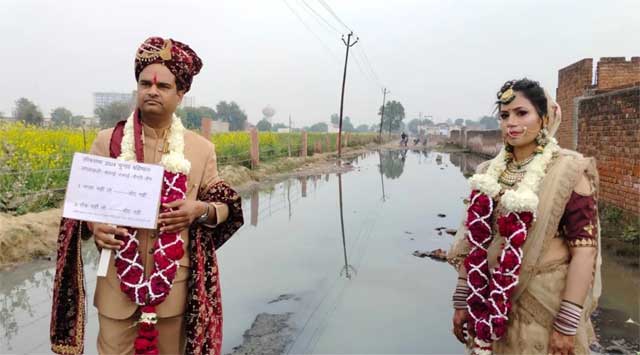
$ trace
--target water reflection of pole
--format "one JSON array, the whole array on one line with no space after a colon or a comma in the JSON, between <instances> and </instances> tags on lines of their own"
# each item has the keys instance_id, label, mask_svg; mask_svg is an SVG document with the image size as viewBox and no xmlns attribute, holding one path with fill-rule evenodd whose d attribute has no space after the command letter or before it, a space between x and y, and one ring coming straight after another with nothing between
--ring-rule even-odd
<instances>
[{"instance_id":1,"label":"water reflection of pole","mask_svg":"<svg viewBox=\"0 0 640 355\"><path fill-rule=\"evenodd\" d=\"M251 225L256 226L257 226L258 222L259 198L259 192L256 190L251 193Z\"/></svg>"},{"instance_id":2,"label":"water reflection of pole","mask_svg":"<svg viewBox=\"0 0 640 355\"><path fill-rule=\"evenodd\" d=\"M342 187L342 183L341 174L338 172L339 196L339 204L340 212L341 230L343 247L344 259L344 268L345 276L349 279L351 278L350 271L351 266L348 263L347 251L346 246L346 242L344 224L343 208Z\"/></svg>"},{"instance_id":3,"label":"water reflection of pole","mask_svg":"<svg viewBox=\"0 0 640 355\"><path fill-rule=\"evenodd\" d=\"M378 151L379 157L379 170L381 179L382 193L382 201L386 203L386 199L384 187L384 181L382 169L381 151Z\"/></svg>"},{"instance_id":4,"label":"water reflection of pole","mask_svg":"<svg viewBox=\"0 0 640 355\"><path fill-rule=\"evenodd\" d=\"M301 187L301 194L303 198L307 197L307 178L309 177L302 177L301 179L300 177Z\"/></svg>"},{"instance_id":5,"label":"water reflection of pole","mask_svg":"<svg viewBox=\"0 0 640 355\"><path fill-rule=\"evenodd\" d=\"M288 204L289 220L290 222L292 214L291 205L290 193L291 179L290 179L288 180L287 181L287 196Z\"/></svg>"}]
</instances>

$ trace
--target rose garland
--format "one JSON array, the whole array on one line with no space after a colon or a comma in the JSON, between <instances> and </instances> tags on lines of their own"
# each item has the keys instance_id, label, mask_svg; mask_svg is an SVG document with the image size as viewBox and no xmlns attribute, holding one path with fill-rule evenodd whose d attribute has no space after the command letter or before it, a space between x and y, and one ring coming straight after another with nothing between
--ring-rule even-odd
<instances>
[{"instance_id":1,"label":"rose garland","mask_svg":"<svg viewBox=\"0 0 640 355\"><path fill-rule=\"evenodd\" d=\"M486 172L472 176L470 180L472 191L466 218L467 238L472 248L464 263L468 274L467 281L470 291L467 301L467 308L471 317L469 326L476 332L472 353L485 355L492 353L492 343L505 335L507 329L508 315L511 308L511 297L518 283L522 259L522 248L534 219L538 203L538 191L545 174L546 169L554 154L559 148L556 140L552 137L542 151L532 160L521 182L516 190L507 190L501 197L500 203L505 212L499 216L497 222L500 235L505 236L505 242L496 267L490 271L487 256L487 250L495 236L491 228L496 199L500 193L502 185L497 181L506 168L507 154L503 147L498 156L492 160Z\"/></svg>"},{"instance_id":2,"label":"rose garland","mask_svg":"<svg viewBox=\"0 0 640 355\"><path fill-rule=\"evenodd\" d=\"M124 246L115 253L115 264L120 282L120 288L132 301L141 306L141 315L139 320L138 335L134 344L136 354L158 354L157 341L158 332L154 326L157 320L155 312L155 306L163 302L170 292L171 288L179 267L178 261L184 256L184 242L178 233L161 233L155 241L153 254L154 266L149 277L145 278L144 270L138 248L137 230L129 228L127 237L117 237L124 242ZM184 158L184 128L179 118L174 115L172 119L168 140L169 153L162 156L161 164L165 169L161 197L162 204L186 198L187 184L187 175L190 169L190 162ZM128 161L136 161L134 127L135 115L132 114L125 123L120 155L118 159ZM161 207L161 212L169 212L173 209Z\"/></svg>"}]
</instances>

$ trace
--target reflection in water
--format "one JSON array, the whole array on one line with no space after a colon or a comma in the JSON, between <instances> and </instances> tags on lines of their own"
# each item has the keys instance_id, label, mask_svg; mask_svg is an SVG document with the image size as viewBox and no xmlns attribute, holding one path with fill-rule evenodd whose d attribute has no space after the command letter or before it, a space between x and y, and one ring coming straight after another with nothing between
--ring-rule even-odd
<instances>
[{"instance_id":1,"label":"reflection in water","mask_svg":"<svg viewBox=\"0 0 640 355\"><path fill-rule=\"evenodd\" d=\"M379 155L379 162L378 169L380 173L381 184L382 192L382 199L383 203L386 202L386 198L384 185L384 181L382 165L382 155L379 151L378 157Z\"/></svg>"},{"instance_id":2,"label":"reflection in water","mask_svg":"<svg viewBox=\"0 0 640 355\"><path fill-rule=\"evenodd\" d=\"M306 197L307 197L307 183L308 177L299 177L298 180L300 181L301 185L301 193L303 198Z\"/></svg>"},{"instance_id":3,"label":"reflection in water","mask_svg":"<svg viewBox=\"0 0 640 355\"><path fill-rule=\"evenodd\" d=\"M355 274L356 272L354 267L348 263L348 262L345 233L344 222L343 204L342 183L342 174L338 173L339 199L340 218L341 226L342 243L344 256L344 266L340 272L341 276L345 275L347 279L351 279L350 271Z\"/></svg>"},{"instance_id":4,"label":"reflection in water","mask_svg":"<svg viewBox=\"0 0 640 355\"><path fill-rule=\"evenodd\" d=\"M487 158L479 155L467 153L458 152L454 152L449 154L449 158L451 162L454 166L458 167L465 177L468 177L474 174L478 165L483 162L487 160Z\"/></svg>"},{"instance_id":5,"label":"reflection in water","mask_svg":"<svg viewBox=\"0 0 640 355\"><path fill-rule=\"evenodd\" d=\"M51 293L51 284L50 280L54 277L51 269L32 273L22 273L16 270L10 272L16 272L18 277L11 281L20 285L6 290L2 286L0 305L0 324L4 330L2 336L3 340L2 343L8 345L7 350L12 350L11 344L11 340L26 323L20 319L22 315L26 315L30 318L35 316L34 309L44 302L50 302L49 298L45 296L43 300L34 299L34 291L41 290L45 290L47 294ZM3 285L11 286L11 282L3 278ZM37 319L48 316L48 314L40 315Z\"/></svg>"},{"instance_id":6,"label":"reflection in water","mask_svg":"<svg viewBox=\"0 0 640 355\"><path fill-rule=\"evenodd\" d=\"M256 190L251 193L251 225L253 226L257 226L258 222L259 206L259 191Z\"/></svg>"},{"instance_id":7,"label":"reflection in water","mask_svg":"<svg viewBox=\"0 0 640 355\"><path fill-rule=\"evenodd\" d=\"M286 181L287 191L287 195L288 213L288 218L290 222L291 220L292 215L291 200L291 179L289 179Z\"/></svg>"},{"instance_id":8,"label":"reflection in water","mask_svg":"<svg viewBox=\"0 0 640 355\"><path fill-rule=\"evenodd\" d=\"M380 153L381 159L380 170L386 177L390 179L394 179L398 178L402 175L404 168L407 152L407 150L400 150L398 151L381 151Z\"/></svg>"},{"instance_id":9,"label":"reflection in water","mask_svg":"<svg viewBox=\"0 0 640 355\"><path fill-rule=\"evenodd\" d=\"M37 349L49 347L48 328L50 318L52 287L55 274L55 266L54 261L47 261L42 260L20 265L14 269L0 272L0 353L34 353ZM82 247L82 256L87 270L95 267L95 261L98 257L98 252L92 241L86 241ZM95 283L95 278L87 277L85 281L87 291L92 290Z\"/></svg>"},{"instance_id":10,"label":"reflection in water","mask_svg":"<svg viewBox=\"0 0 640 355\"><path fill-rule=\"evenodd\" d=\"M327 174L323 182L322 175L314 175L291 178L266 190L255 190L243 196L244 200L250 199L250 211L245 211L245 213L250 213L251 226L257 227L260 221L266 217L270 216L281 209L287 208L288 212L288 219L291 220L293 216L293 210L292 206L301 198L306 198L309 194L309 179L312 183L312 193L315 193L320 185L329 180L329 175ZM299 190L295 185L299 184ZM261 204L264 207L260 208Z\"/></svg>"},{"instance_id":11,"label":"reflection in water","mask_svg":"<svg viewBox=\"0 0 640 355\"><path fill-rule=\"evenodd\" d=\"M421 150L411 150L412 153L417 156L418 160L418 164L420 165L424 162L425 162L429 161L427 159L429 156L429 150L423 149L419 149Z\"/></svg>"}]
</instances>

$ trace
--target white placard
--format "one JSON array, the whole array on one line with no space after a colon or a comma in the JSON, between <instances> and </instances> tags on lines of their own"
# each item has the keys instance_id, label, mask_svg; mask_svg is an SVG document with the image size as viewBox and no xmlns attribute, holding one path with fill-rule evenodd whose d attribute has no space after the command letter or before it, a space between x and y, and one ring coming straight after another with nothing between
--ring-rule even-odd
<instances>
[{"instance_id":1,"label":"white placard","mask_svg":"<svg viewBox=\"0 0 640 355\"><path fill-rule=\"evenodd\" d=\"M164 170L163 166L130 162L80 153L74 153L63 209L63 217L73 219L146 229L155 229L159 210L161 189Z\"/></svg>"}]
</instances>

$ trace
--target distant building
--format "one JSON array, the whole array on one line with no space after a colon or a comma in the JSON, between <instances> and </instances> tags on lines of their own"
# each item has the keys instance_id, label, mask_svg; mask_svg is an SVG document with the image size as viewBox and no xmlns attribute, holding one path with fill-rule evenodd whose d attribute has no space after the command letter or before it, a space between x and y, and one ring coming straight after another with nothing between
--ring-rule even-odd
<instances>
[{"instance_id":1,"label":"distant building","mask_svg":"<svg viewBox=\"0 0 640 355\"><path fill-rule=\"evenodd\" d=\"M328 133L339 133L339 124L329 123L328 126Z\"/></svg>"},{"instance_id":2,"label":"distant building","mask_svg":"<svg viewBox=\"0 0 640 355\"><path fill-rule=\"evenodd\" d=\"M288 128L278 128L277 131L277 133L290 133L290 129Z\"/></svg>"},{"instance_id":3,"label":"distant building","mask_svg":"<svg viewBox=\"0 0 640 355\"><path fill-rule=\"evenodd\" d=\"M437 133L435 134L445 136L449 136L450 126L446 123L438 123L437 125L436 123Z\"/></svg>"},{"instance_id":4,"label":"distant building","mask_svg":"<svg viewBox=\"0 0 640 355\"><path fill-rule=\"evenodd\" d=\"M195 97L191 96L184 96L180 105L180 107L184 108L189 107L193 108L197 106L196 105Z\"/></svg>"},{"instance_id":5,"label":"distant building","mask_svg":"<svg viewBox=\"0 0 640 355\"><path fill-rule=\"evenodd\" d=\"M17 122L17 119L13 117L0 117L0 122L5 122L12 123Z\"/></svg>"},{"instance_id":6,"label":"distant building","mask_svg":"<svg viewBox=\"0 0 640 355\"><path fill-rule=\"evenodd\" d=\"M203 117L201 122L200 133L206 137L213 133L220 133L229 132L229 123L221 121L213 120L211 118Z\"/></svg>"},{"instance_id":7,"label":"distant building","mask_svg":"<svg viewBox=\"0 0 640 355\"><path fill-rule=\"evenodd\" d=\"M212 133L216 133L229 132L229 122L226 122L214 120L212 121L211 122L211 131Z\"/></svg>"},{"instance_id":8,"label":"distant building","mask_svg":"<svg viewBox=\"0 0 640 355\"><path fill-rule=\"evenodd\" d=\"M94 110L103 107L105 107L115 102L125 102L131 105L134 101L135 95L135 91L131 93L125 93L103 92L97 92L93 93L94 99Z\"/></svg>"},{"instance_id":9,"label":"distant building","mask_svg":"<svg viewBox=\"0 0 640 355\"><path fill-rule=\"evenodd\" d=\"M439 135L440 130L437 126L433 125L420 125L422 126L418 126L418 131L425 131L423 132L427 135Z\"/></svg>"},{"instance_id":10,"label":"distant building","mask_svg":"<svg viewBox=\"0 0 640 355\"><path fill-rule=\"evenodd\" d=\"M95 127L99 126L99 117L95 116L97 117L86 117L81 120L81 124L82 126Z\"/></svg>"}]
</instances>

